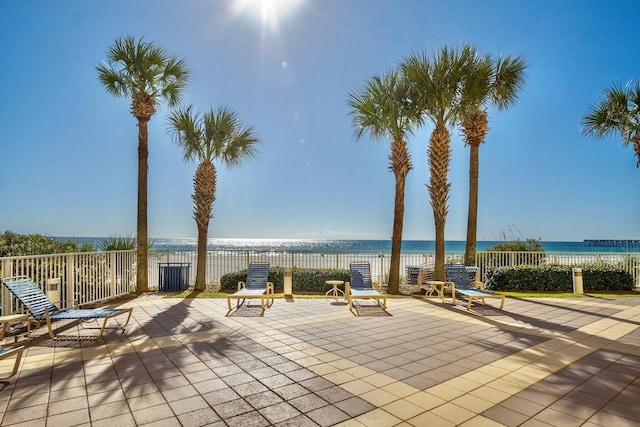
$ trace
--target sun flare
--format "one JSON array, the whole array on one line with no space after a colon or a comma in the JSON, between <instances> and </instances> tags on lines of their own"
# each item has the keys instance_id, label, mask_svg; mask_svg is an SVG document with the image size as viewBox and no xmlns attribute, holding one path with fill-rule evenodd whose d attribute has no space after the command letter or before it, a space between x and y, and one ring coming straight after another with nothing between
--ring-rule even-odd
<instances>
[{"instance_id":1,"label":"sun flare","mask_svg":"<svg viewBox=\"0 0 640 427\"><path fill-rule=\"evenodd\" d=\"M294 13L305 0L235 0L233 4L233 10L235 15L247 15L259 22L264 26L273 30L278 30L281 22Z\"/></svg>"}]
</instances>

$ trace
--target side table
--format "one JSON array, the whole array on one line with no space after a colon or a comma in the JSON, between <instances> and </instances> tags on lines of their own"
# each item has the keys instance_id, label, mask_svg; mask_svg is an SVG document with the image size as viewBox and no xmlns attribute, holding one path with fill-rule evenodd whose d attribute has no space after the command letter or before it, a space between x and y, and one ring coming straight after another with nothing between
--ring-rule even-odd
<instances>
[{"instance_id":1,"label":"side table","mask_svg":"<svg viewBox=\"0 0 640 427\"><path fill-rule=\"evenodd\" d=\"M31 336L30 335L30 329L31 323L27 314L11 314L13 315L0 316L0 322L2 325L0 332L0 340L3 340L8 329L10 324L16 322L24 321L27 325L27 330L26 334L27 338L27 341L30 341ZM17 341L17 337L18 336L14 337L14 342Z\"/></svg>"},{"instance_id":2,"label":"side table","mask_svg":"<svg viewBox=\"0 0 640 427\"><path fill-rule=\"evenodd\" d=\"M330 295L337 300L340 293L344 298L344 291L343 291L338 287L344 284L344 281L338 280L329 280L325 283L333 286L333 288L329 290L326 294L325 299L327 299L329 295Z\"/></svg>"}]
</instances>

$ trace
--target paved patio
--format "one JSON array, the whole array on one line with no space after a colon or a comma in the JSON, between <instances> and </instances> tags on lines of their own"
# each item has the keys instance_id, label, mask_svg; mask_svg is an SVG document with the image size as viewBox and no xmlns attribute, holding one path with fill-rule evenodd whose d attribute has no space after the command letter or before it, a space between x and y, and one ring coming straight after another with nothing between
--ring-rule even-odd
<instances>
[{"instance_id":1,"label":"paved patio","mask_svg":"<svg viewBox=\"0 0 640 427\"><path fill-rule=\"evenodd\" d=\"M640 298L606 298L507 300L504 311L474 303L474 310L413 298L389 299L388 316L378 310L361 308L362 317L352 316L345 303L320 299L276 300L274 306L263 313L255 303L226 317L226 299L175 299L152 295L139 297L124 304L136 307L126 335L111 330L99 341L60 340L55 347L40 328L26 350L19 375L0 385L0 425L4 426L127 425L192 426L396 426L549 426L637 426L640 422ZM59 332L62 336L78 334L75 326Z\"/></svg>"}]
</instances>

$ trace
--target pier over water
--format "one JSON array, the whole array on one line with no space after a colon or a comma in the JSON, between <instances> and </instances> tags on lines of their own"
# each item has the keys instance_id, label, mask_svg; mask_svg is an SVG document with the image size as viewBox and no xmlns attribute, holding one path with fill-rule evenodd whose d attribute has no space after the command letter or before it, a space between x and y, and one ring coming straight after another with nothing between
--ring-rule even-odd
<instances>
[{"instance_id":1,"label":"pier over water","mask_svg":"<svg viewBox=\"0 0 640 427\"><path fill-rule=\"evenodd\" d=\"M596 247L617 247L636 248L640 248L640 240L584 240L585 246Z\"/></svg>"}]
</instances>

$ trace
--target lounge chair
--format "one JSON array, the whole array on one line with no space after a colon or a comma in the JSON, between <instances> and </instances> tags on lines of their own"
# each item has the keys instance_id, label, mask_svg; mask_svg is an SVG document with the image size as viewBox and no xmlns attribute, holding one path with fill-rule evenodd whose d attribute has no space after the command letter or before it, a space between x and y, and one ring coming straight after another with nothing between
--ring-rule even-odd
<instances>
[{"instance_id":1,"label":"lounge chair","mask_svg":"<svg viewBox=\"0 0 640 427\"><path fill-rule=\"evenodd\" d=\"M270 265L268 262L251 262L249 265L246 282L238 282L238 288L236 292L227 296L228 307L230 312L232 310L231 303L231 299L237 299L236 308L243 304L246 298L261 298L261 305L263 310L273 304L274 298L274 286L272 282L268 282L268 276ZM269 304L269 297L271 300L271 304Z\"/></svg>"},{"instance_id":2,"label":"lounge chair","mask_svg":"<svg viewBox=\"0 0 640 427\"><path fill-rule=\"evenodd\" d=\"M478 282L473 282L469 279L470 273L467 266L456 264L445 265L445 272L448 279L452 284L452 291L454 303L455 305L455 296L456 292L467 298L468 302L467 309L470 310L472 301L479 298L484 303L486 298L495 298L501 300L500 309L503 309L505 301L505 296L480 289L479 288ZM474 277L477 275L474 272Z\"/></svg>"},{"instance_id":3,"label":"lounge chair","mask_svg":"<svg viewBox=\"0 0 640 427\"><path fill-rule=\"evenodd\" d=\"M377 305L386 310L387 305L386 304L387 295L381 293L373 287L371 278L370 265L368 262L352 262L350 265L350 282L345 283L345 296L348 302L349 308L353 313L353 299L374 299Z\"/></svg>"},{"instance_id":4,"label":"lounge chair","mask_svg":"<svg viewBox=\"0 0 640 427\"><path fill-rule=\"evenodd\" d=\"M52 339L56 338L52 325L52 322L59 320L76 320L83 324L88 321L94 321L103 320L102 327L87 329L100 329L100 333L94 338L100 338L106 329L108 320L121 315L127 315L126 322L122 325L115 319L119 326L110 328L120 329L124 333L126 325L128 324L132 314L132 308L98 309L81 309L77 308L69 309L62 309L55 305L29 277L25 276L17 276L2 279L3 283L13 295L26 309L39 326L42 321L46 321L48 329L49 335Z\"/></svg>"},{"instance_id":5,"label":"lounge chair","mask_svg":"<svg viewBox=\"0 0 640 427\"><path fill-rule=\"evenodd\" d=\"M12 348L6 348L0 349L0 360L9 359L7 358L16 357L12 367L10 374L5 376L0 377L0 380L6 380L10 378L16 374L21 360L24 349L24 346Z\"/></svg>"}]
</instances>

